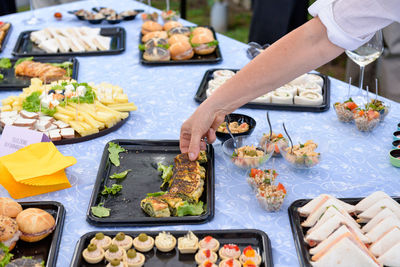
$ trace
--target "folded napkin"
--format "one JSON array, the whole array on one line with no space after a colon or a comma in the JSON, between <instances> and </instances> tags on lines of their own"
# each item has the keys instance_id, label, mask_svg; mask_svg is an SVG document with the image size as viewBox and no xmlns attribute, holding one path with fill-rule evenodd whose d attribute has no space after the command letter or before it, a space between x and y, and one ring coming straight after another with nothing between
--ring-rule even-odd
<instances>
[{"instance_id":1,"label":"folded napkin","mask_svg":"<svg viewBox=\"0 0 400 267\"><path fill-rule=\"evenodd\" d=\"M14 199L22 198L59 190L71 187L65 173L64 169L76 163L75 157L67 157L62 155L51 142L45 142L32 144L21 149L14 153L0 157L0 184L2 184Z\"/></svg>"}]
</instances>

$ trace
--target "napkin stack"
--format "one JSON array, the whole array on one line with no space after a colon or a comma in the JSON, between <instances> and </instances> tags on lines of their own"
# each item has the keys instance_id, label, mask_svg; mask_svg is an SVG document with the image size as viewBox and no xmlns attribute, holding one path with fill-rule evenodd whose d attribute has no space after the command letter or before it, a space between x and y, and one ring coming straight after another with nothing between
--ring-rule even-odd
<instances>
[{"instance_id":1,"label":"napkin stack","mask_svg":"<svg viewBox=\"0 0 400 267\"><path fill-rule=\"evenodd\" d=\"M65 168L76 164L76 158L69 156L63 156L51 142L43 142L29 145L13 153L0 158L0 183L9 193L14 199L18 199L64 189L72 187L65 173Z\"/></svg>"}]
</instances>

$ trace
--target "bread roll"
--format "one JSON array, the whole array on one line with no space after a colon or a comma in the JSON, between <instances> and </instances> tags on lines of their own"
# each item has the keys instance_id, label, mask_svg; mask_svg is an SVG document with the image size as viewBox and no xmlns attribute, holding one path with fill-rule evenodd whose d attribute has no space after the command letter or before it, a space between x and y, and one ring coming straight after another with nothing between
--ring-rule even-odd
<instances>
[{"instance_id":1,"label":"bread roll","mask_svg":"<svg viewBox=\"0 0 400 267\"><path fill-rule=\"evenodd\" d=\"M171 56L172 59L175 60L186 60L192 58L194 54L193 50L189 42L177 42L170 46L169 49Z\"/></svg>"},{"instance_id":2,"label":"bread roll","mask_svg":"<svg viewBox=\"0 0 400 267\"><path fill-rule=\"evenodd\" d=\"M192 31L192 35L205 34L213 36L213 35L212 31L208 28L204 27L197 27Z\"/></svg>"},{"instance_id":3,"label":"bread roll","mask_svg":"<svg viewBox=\"0 0 400 267\"><path fill-rule=\"evenodd\" d=\"M189 37L185 36L187 35L179 34L175 34L173 35L168 39L168 43L171 45L178 42L189 42Z\"/></svg>"},{"instance_id":4,"label":"bread roll","mask_svg":"<svg viewBox=\"0 0 400 267\"><path fill-rule=\"evenodd\" d=\"M173 28L178 27L182 27L182 24L176 21L171 20L171 21L166 22L163 27L164 30L167 31L171 30Z\"/></svg>"},{"instance_id":5,"label":"bread roll","mask_svg":"<svg viewBox=\"0 0 400 267\"><path fill-rule=\"evenodd\" d=\"M0 215L2 215L14 218L22 211L22 208L20 204L12 199L7 197L0 197Z\"/></svg>"},{"instance_id":6,"label":"bread roll","mask_svg":"<svg viewBox=\"0 0 400 267\"><path fill-rule=\"evenodd\" d=\"M167 32L163 31L153 31L155 32L151 32L146 34L142 37L142 42L145 43L149 40L153 38L161 38L165 39L169 37L168 36Z\"/></svg>"},{"instance_id":7,"label":"bread roll","mask_svg":"<svg viewBox=\"0 0 400 267\"><path fill-rule=\"evenodd\" d=\"M144 55L143 53L143 58L148 61L166 61L170 60L170 52L166 49L160 47L154 46L156 47L151 47L145 50Z\"/></svg>"},{"instance_id":8,"label":"bread roll","mask_svg":"<svg viewBox=\"0 0 400 267\"><path fill-rule=\"evenodd\" d=\"M55 220L52 215L45 211L41 209L35 208L29 208L19 213L16 219L19 229L21 232L21 239L27 242L36 242L43 239L49 235L55 228Z\"/></svg>"},{"instance_id":9,"label":"bread roll","mask_svg":"<svg viewBox=\"0 0 400 267\"><path fill-rule=\"evenodd\" d=\"M143 35L144 35L150 32L157 31L162 31L163 27L158 23L151 20L147 20L149 21L145 21L142 25L142 31L141 31Z\"/></svg>"},{"instance_id":10,"label":"bread roll","mask_svg":"<svg viewBox=\"0 0 400 267\"><path fill-rule=\"evenodd\" d=\"M207 34L201 33L203 34L198 34L193 36L191 40L192 45L194 46L194 50L196 54L203 55L205 55L213 53L216 47L216 45L209 46L211 45L208 44L212 42L215 40L214 37Z\"/></svg>"},{"instance_id":11,"label":"bread roll","mask_svg":"<svg viewBox=\"0 0 400 267\"><path fill-rule=\"evenodd\" d=\"M18 241L20 233L18 230L18 226L15 220L7 216L0 215L0 242L1 242L11 250L15 247L17 241Z\"/></svg>"}]
</instances>

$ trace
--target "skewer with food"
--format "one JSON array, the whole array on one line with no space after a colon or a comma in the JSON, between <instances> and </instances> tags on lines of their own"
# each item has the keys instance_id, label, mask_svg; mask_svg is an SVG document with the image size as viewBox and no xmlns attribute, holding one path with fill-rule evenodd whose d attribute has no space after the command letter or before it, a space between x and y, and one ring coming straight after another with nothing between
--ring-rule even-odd
<instances>
[{"instance_id":1,"label":"skewer with food","mask_svg":"<svg viewBox=\"0 0 400 267\"><path fill-rule=\"evenodd\" d=\"M128 97L120 87L105 83L97 85L85 83L78 83L72 80L68 81L62 80L49 84L45 84L40 80L36 78L31 80L31 85L27 88L18 96L11 96L5 99L1 100L2 105L0 116L0 126L10 125L27 128L33 130L39 131L49 136L52 141L58 141L64 138L72 138L94 134L106 128L110 128L129 116L129 111L137 110L136 106L128 101Z\"/></svg>"}]
</instances>

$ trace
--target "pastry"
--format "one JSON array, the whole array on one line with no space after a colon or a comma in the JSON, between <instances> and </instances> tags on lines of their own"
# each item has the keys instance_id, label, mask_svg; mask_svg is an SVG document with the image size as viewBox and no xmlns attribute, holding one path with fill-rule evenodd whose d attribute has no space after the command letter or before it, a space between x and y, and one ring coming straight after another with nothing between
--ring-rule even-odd
<instances>
[{"instance_id":1,"label":"pastry","mask_svg":"<svg viewBox=\"0 0 400 267\"><path fill-rule=\"evenodd\" d=\"M129 249L126 254L125 262L126 262L128 267L140 267L144 265L145 261L145 256L142 254L138 252L137 253L135 249Z\"/></svg>"},{"instance_id":2,"label":"pastry","mask_svg":"<svg viewBox=\"0 0 400 267\"><path fill-rule=\"evenodd\" d=\"M218 240L210 236L205 236L199 243L199 249L209 249L214 252L217 252L220 246L220 244Z\"/></svg>"},{"instance_id":3,"label":"pastry","mask_svg":"<svg viewBox=\"0 0 400 267\"><path fill-rule=\"evenodd\" d=\"M82 253L82 255L86 262L93 264L98 263L104 259L104 257L105 253L103 249L99 247L99 248L94 244L89 244L89 245Z\"/></svg>"},{"instance_id":4,"label":"pastry","mask_svg":"<svg viewBox=\"0 0 400 267\"><path fill-rule=\"evenodd\" d=\"M114 244L126 250L130 249L132 247L133 241L132 237L126 235L122 232L119 232L114 238L112 241L112 244Z\"/></svg>"},{"instance_id":5,"label":"pastry","mask_svg":"<svg viewBox=\"0 0 400 267\"><path fill-rule=\"evenodd\" d=\"M225 244L219 251L219 255L223 260L226 259L231 259L229 258L237 259L240 257L241 253L241 252L238 246L234 244Z\"/></svg>"},{"instance_id":6,"label":"pastry","mask_svg":"<svg viewBox=\"0 0 400 267\"><path fill-rule=\"evenodd\" d=\"M160 233L159 234L155 239L155 245L157 248L159 250L163 252L168 252L174 249L176 245L176 238L172 235L163 231L164 232Z\"/></svg>"},{"instance_id":7,"label":"pastry","mask_svg":"<svg viewBox=\"0 0 400 267\"><path fill-rule=\"evenodd\" d=\"M181 237L178 238L178 251L179 249L180 253L185 254L195 253L198 249L199 245L198 242L198 238L192 233L194 232L189 231L185 236Z\"/></svg>"},{"instance_id":8,"label":"pastry","mask_svg":"<svg viewBox=\"0 0 400 267\"><path fill-rule=\"evenodd\" d=\"M150 236L144 233L141 233L140 235L133 240L133 244L136 250L140 251L141 252L147 252L151 250L154 246L154 239Z\"/></svg>"},{"instance_id":9,"label":"pastry","mask_svg":"<svg viewBox=\"0 0 400 267\"><path fill-rule=\"evenodd\" d=\"M90 243L94 244L98 246L104 250L108 249L112 242L111 238L107 236L106 237L103 233L99 232L100 233L96 233L95 237L91 239Z\"/></svg>"},{"instance_id":10,"label":"pastry","mask_svg":"<svg viewBox=\"0 0 400 267\"><path fill-rule=\"evenodd\" d=\"M112 244L111 244L107 250L105 252L105 257L107 261L112 261L113 259L117 259L122 261L126 256L126 252L123 248L116 246L118 245Z\"/></svg>"},{"instance_id":11,"label":"pastry","mask_svg":"<svg viewBox=\"0 0 400 267\"><path fill-rule=\"evenodd\" d=\"M219 267L241 267L241 263L238 260L234 259L224 259L226 260L222 260L219 264Z\"/></svg>"},{"instance_id":12,"label":"pastry","mask_svg":"<svg viewBox=\"0 0 400 267\"><path fill-rule=\"evenodd\" d=\"M242 254L239 258L240 261L243 265L246 261L250 260L256 264L257 266L260 265L261 261L261 256L250 246L245 247Z\"/></svg>"},{"instance_id":13,"label":"pastry","mask_svg":"<svg viewBox=\"0 0 400 267\"><path fill-rule=\"evenodd\" d=\"M108 263L106 267L127 267L128 265L124 262L118 259L114 259L112 260Z\"/></svg>"},{"instance_id":14,"label":"pastry","mask_svg":"<svg viewBox=\"0 0 400 267\"><path fill-rule=\"evenodd\" d=\"M197 264L200 264L207 260L208 260L214 263L216 262L218 258L217 254L209 249L200 249L195 255L195 260Z\"/></svg>"}]
</instances>

